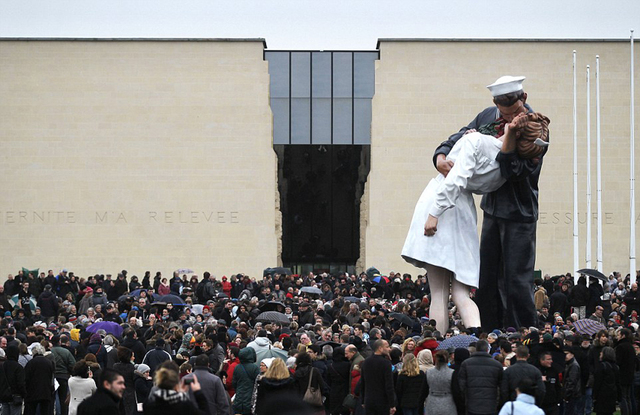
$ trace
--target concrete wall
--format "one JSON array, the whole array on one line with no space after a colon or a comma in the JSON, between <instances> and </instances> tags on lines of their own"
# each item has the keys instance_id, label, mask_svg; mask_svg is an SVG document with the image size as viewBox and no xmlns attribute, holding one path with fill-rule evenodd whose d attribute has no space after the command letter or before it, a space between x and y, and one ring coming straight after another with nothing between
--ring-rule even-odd
<instances>
[{"instance_id":1,"label":"concrete wall","mask_svg":"<svg viewBox=\"0 0 640 415\"><path fill-rule=\"evenodd\" d=\"M573 149L572 50L578 51L578 70L579 204L580 266L584 265L586 236L586 64L592 67L592 157L593 214L596 214L595 127L595 54L601 57L603 226L604 271L620 270L623 274L629 273L629 108L630 50L628 42L463 42L417 41L413 42L381 41L373 109L371 165L368 187L369 207L366 230L366 266L378 266L381 271L421 272L400 259L400 253L417 199L429 180L437 174L432 163L433 151L443 140L473 119L478 112L491 104L491 97L485 86L505 74L527 76L524 85L533 108L549 116L552 144L544 162L540 185L540 219L538 223L536 268L554 274L573 271ZM593 220L593 264L595 268L596 247L595 242L596 228ZM636 85L640 85L640 71L636 69ZM640 120L640 109L636 105L636 119ZM636 94L636 102L640 102L640 94Z\"/></svg>"},{"instance_id":2,"label":"concrete wall","mask_svg":"<svg viewBox=\"0 0 640 415\"><path fill-rule=\"evenodd\" d=\"M206 270L218 275L242 272L259 277L263 268L276 265L278 254L276 159L272 147L272 126L268 95L269 81L267 62L263 61L263 41L239 42L207 41L198 42L102 41L0 41L0 272L3 278L21 267L55 269L66 267L80 276L128 269L133 274L159 270L166 275L178 268L189 267L200 274Z\"/></svg>"}]
</instances>

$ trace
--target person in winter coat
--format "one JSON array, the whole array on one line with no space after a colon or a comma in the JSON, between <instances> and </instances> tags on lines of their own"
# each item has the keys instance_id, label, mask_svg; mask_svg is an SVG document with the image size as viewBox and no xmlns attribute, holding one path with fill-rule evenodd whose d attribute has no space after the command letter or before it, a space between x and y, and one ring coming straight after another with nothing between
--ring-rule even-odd
<instances>
[{"instance_id":1,"label":"person in winter coat","mask_svg":"<svg viewBox=\"0 0 640 415\"><path fill-rule=\"evenodd\" d=\"M524 378L529 378L538 386L534 395L536 399L536 404L540 406L544 397L545 387L540 370L533 365L528 363L529 355L529 350L527 346L522 345L517 347L516 352L516 361L511 364L504 372L501 384L501 396L502 402L511 401L515 400L517 396L516 390L520 382Z\"/></svg>"},{"instance_id":2,"label":"person in winter coat","mask_svg":"<svg viewBox=\"0 0 640 415\"><path fill-rule=\"evenodd\" d=\"M197 378L200 384L202 393L205 397L210 415L228 415L230 412L230 407L229 398L224 388L222 380L217 376L213 374L209 366L209 357L201 353L196 359L195 366L192 373L185 376L184 379L190 379Z\"/></svg>"},{"instance_id":3,"label":"person in winter coat","mask_svg":"<svg viewBox=\"0 0 640 415\"><path fill-rule=\"evenodd\" d=\"M327 370L327 382L330 388L329 403L329 410L331 415L349 415L349 410L343 407L343 402L345 398L350 392L349 380L351 379L350 366L350 362L345 358L345 347L336 347L333 352L333 361Z\"/></svg>"},{"instance_id":4,"label":"person in winter coat","mask_svg":"<svg viewBox=\"0 0 640 415\"><path fill-rule=\"evenodd\" d=\"M41 311L43 317L50 318L57 316L59 308L58 301L56 295L52 292L52 288L50 285L46 285L43 293L38 297L37 304Z\"/></svg>"},{"instance_id":5,"label":"person in winter coat","mask_svg":"<svg viewBox=\"0 0 640 415\"><path fill-rule=\"evenodd\" d=\"M80 299L78 310L78 315L86 314L88 309L94 307L93 296L93 290L90 286L85 289L85 293L81 300Z\"/></svg>"},{"instance_id":6,"label":"person in winter coat","mask_svg":"<svg viewBox=\"0 0 640 415\"><path fill-rule=\"evenodd\" d=\"M616 410L616 403L620 402L622 389L620 382L620 372L616 360L616 352L610 347L604 347L601 352L601 363L596 367L594 375L593 397L594 403L594 411L599 415L612 415Z\"/></svg>"},{"instance_id":7,"label":"person in winter coat","mask_svg":"<svg viewBox=\"0 0 640 415\"><path fill-rule=\"evenodd\" d=\"M72 354L68 349L69 345L69 338L65 336L61 337L55 334L51 340L53 346L51 350L51 355L53 356L55 365L55 377L59 385L56 392L60 402L62 415L68 415L68 405L65 404L68 391L68 380L73 370L73 368L76 362Z\"/></svg>"},{"instance_id":8,"label":"person in winter coat","mask_svg":"<svg viewBox=\"0 0 640 415\"><path fill-rule=\"evenodd\" d=\"M499 387L503 373L502 365L489 354L489 345L487 341L483 340L479 340L476 344L476 352L463 362L460 368L459 381L460 388L466 399L467 410L471 413L476 414L494 414L498 412L497 405L499 394Z\"/></svg>"},{"instance_id":9,"label":"person in winter coat","mask_svg":"<svg viewBox=\"0 0 640 415\"><path fill-rule=\"evenodd\" d=\"M150 369L148 365L143 364L135 365L134 377L135 394L137 409L137 413L143 413L139 410L140 406L145 404L147 400L152 387L153 387L153 381L150 375Z\"/></svg>"},{"instance_id":10,"label":"person in winter coat","mask_svg":"<svg viewBox=\"0 0 640 415\"><path fill-rule=\"evenodd\" d=\"M418 342L417 346L414 349L413 353L417 357L420 351L427 349L434 353L436 349L439 345L438 341L433 337L431 331L428 330L424 332L424 338Z\"/></svg>"},{"instance_id":11,"label":"person in winter coat","mask_svg":"<svg viewBox=\"0 0 640 415\"><path fill-rule=\"evenodd\" d=\"M239 356L238 358L240 349L236 346L230 346L228 352L228 356L229 360L225 370L227 374L226 382L225 386L230 397L234 396L235 392L233 385L233 374L236 367L240 363Z\"/></svg>"},{"instance_id":12,"label":"person in winter coat","mask_svg":"<svg viewBox=\"0 0 640 415\"><path fill-rule=\"evenodd\" d=\"M425 373L419 369L417 360L413 354L407 354L403 359L403 363L396 382L396 397L398 405L402 410L403 415L416 415L422 413L427 393L427 385Z\"/></svg>"},{"instance_id":13,"label":"person in winter coat","mask_svg":"<svg viewBox=\"0 0 640 415\"><path fill-rule=\"evenodd\" d=\"M543 409L546 415L557 415L559 412L559 406L562 392L560 375L557 369L553 365L553 360L551 354L545 351L539 354L538 359L543 382L545 386L544 393L544 397L542 402L539 406Z\"/></svg>"},{"instance_id":14,"label":"person in winter coat","mask_svg":"<svg viewBox=\"0 0 640 415\"><path fill-rule=\"evenodd\" d=\"M275 358L266 373L259 380L256 385L257 389L255 407L255 414L260 415L271 415L265 408L266 401L277 401L290 395L295 392L295 381L291 376L283 360Z\"/></svg>"},{"instance_id":15,"label":"person in winter coat","mask_svg":"<svg viewBox=\"0 0 640 415\"><path fill-rule=\"evenodd\" d=\"M115 415L119 413L119 404L125 389L125 385L124 378L116 371L112 369L104 369L100 378L98 390L90 397L81 402L78 408L77 415Z\"/></svg>"},{"instance_id":16,"label":"person in winter coat","mask_svg":"<svg viewBox=\"0 0 640 415\"><path fill-rule=\"evenodd\" d=\"M55 366L52 360L44 356L45 350L43 346L39 344L34 344L32 350L33 359L28 362L25 368L25 382L27 393L25 399L24 415L35 415L38 407L40 408L40 414L48 414L52 412L53 396L53 383Z\"/></svg>"},{"instance_id":17,"label":"person in winter coat","mask_svg":"<svg viewBox=\"0 0 640 415\"><path fill-rule=\"evenodd\" d=\"M466 413L465 397L460 388L459 382L458 378L460 373L460 367L465 360L469 358L470 354L468 348L457 348L454 352L454 359L453 363L451 367L454 371L452 375L451 384L452 394L454 401L456 405L458 415L465 415Z\"/></svg>"},{"instance_id":18,"label":"person in winter coat","mask_svg":"<svg viewBox=\"0 0 640 415\"><path fill-rule=\"evenodd\" d=\"M144 405L144 415L208 415L209 411L208 404L196 375L188 386L184 380L181 382L177 371L163 367L157 371L154 378L156 387L151 393L147 401ZM195 398L195 402L189 399L189 393L193 393Z\"/></svg>"},{"instance_id":19,"label":"person in winter coat","mask_svg":"<svg viewBox=\"0 0 640 415\"><path fill-rule=\"evenodd\" d=\"M124 415L132 415L136 412L135 389L135 367L132 362L133 358L133 354L131 350L121 346L117 348L117 354L118 362L113 365L113 369L122 375L125 381L125 391L123 395Z\"/></svg>"},{"instance_id":20,"label":"person in winter coat","mask_svg":"<svg viewBox=\"0 0 640 415\"><path fill-rule=\"evenodd\" d=\"M429 391L425 406L425 412L429 414L438 415L447 415L455 413L457 410L451 392L451 382L453 370L447 366L449 359L449 353L445 350L439 350L436 354L435 359L436 363L434 368L428 370L426 373L427 382Z\"/></svg>"},{"instance_id":21,"label":"person in winter coat","mask_svg":"<svg viewBox=\"0 0 640 415\"><path fill-rule=\"evenodd\" d=\"M570 304L573 308L574 312L578 314L578 319L583 319L587 317L586 311L587 307L590 297L590 293L585 276L581 276L578 280L578 283L572 288L569 296L569 300Z\"/></svg>"},{"instance_id":22,"label":"person in winter coat","mask_svg":"<svg viewBox=\"0 0 640 415\"><path fill-rule=\"evenodd\" d=\"M233 409L235 414L247 415L251 415L252 411L251 403L255 381L260 371L258 365L256 365L256 353L253 348L247 347L240 350L239 355L240 364L235 367L233 374L233 380L232 385L235 392L235 396L233 404Z\"/></svg>"},{"instance_id":23,"label":"person in winter coat","mask_svg":"<svg viewBox=\"0 0 640 415\"><path fill-rule=\"evenodd\" d=\"M146 354L143 359L143 363L149 366L151 370L151 376L154 376L155 371L162 362L169 360L171 360L171 356L165 349L165 340L162 338L158 338L155 343L155 347Z\"/></svg>"},{"instance_id":24,"label":"person in winter coat","mask_svg":"<svg viewBox=\"0 0 640 415\"><path fill-rule=\"evenodd\" d=\"M564 415L579 415L577 408L578 403L583 394L581 387L581 369L575 358L575 349L571 347L564 349L566 366L563 375L563 398L565 403L564 410Z\"/></svg>"},{"instance_id":25,"label":"person in winter coat","mask_svg":"<svg viewBox=\"0 0 640 415\"><path fill-rule=\"evenodd\" d=\"M92 373L85 361L81 360L74 365L72 372L73 376L69 378L68 384L70 396L69 407L69 415L76 415L78 406L86 399L91 396L97 389L95 381L92 378Z\"/></svg>"},{"instance_id":26,"label":"person in winter coat","mask_svg":"<svg viewBox=\"0 0 640 415\"><path fill-rule=\"evenodd\" d=\"M296 361L296 367L294 375L295 385L294 389L300 398L303 398L310 384L314 388L318 388L321 392L323 396L327 396L329 391L319 371L312 366L312 360L310 354L303 352L298 354ZM324 413L324 408L320 406L318 407L312 405L312 413Z\"/></svg>"},{"instance_id":27,"label":"person in winter coat","mask_svg":"<svg viewBox=\"0 0 640 415\"><path fill-rule=\"evenodd\" d=\"M636 366L635 350L632 344L632 335L629 329L624 328L617 331L617 344L615 348L616 362L619 368L621 392L621 399L620 401L621 413L625 415L635 412L632 401L633 397L631 391L633 383Z\"/></svg>"},{"instance_id":28,"label":"person in winter coat","mask_svg":"<svg viewBox=\"0 0 640 415\"><path fill-rule=\"evenodd\" d=\"M2 415L20 415L22 412L22 403L17 400L22 400L26 397L27 393L25 385L25 369L18 363L19 351L17 345L13 344L6 348L6 359L0 366L0 403L2 406ZM17 397L22 399L13 399Z\"/></svg>"},{"instance_id":29,"label":"person in winter coat","mask_svg":"<svg viewBox=\"0 0 640 415\"><path fill-rule=\"evenodd\" d=\"M519 383L516 389L517 393L517 397L515 401L507 402L505 403L499 413L499 415L544 415L544 411L535 405L534 401L535 401L534 395L536 392L537 387L535 382L529 378L523 378Z\"/></svg>"},{"instance_id":30,"label":"person in winter coat","mask_svg":"<svg viewBox=\"0 0 640 415\"><path fill-rule=\"evenodd\" d=\"M100 366L103 369L107 367L107 351L102 342L102 337L98 334L93 334L90 338L89 345L87 348L87 353L91 353L95 355L97 362Z\"/></svg>"}]
</instances>

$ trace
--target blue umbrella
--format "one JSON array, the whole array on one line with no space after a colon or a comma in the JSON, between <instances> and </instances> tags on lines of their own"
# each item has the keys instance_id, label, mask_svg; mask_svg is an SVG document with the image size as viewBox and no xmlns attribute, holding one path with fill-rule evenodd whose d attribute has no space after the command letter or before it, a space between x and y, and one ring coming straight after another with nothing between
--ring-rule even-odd
<instances>
[{"instance_id":1,"label":"blue umbrella","mask_svg":"<svg viewBox=\"0 0 640 415\"><path fill-rule=\"evenodd\" d=\"M156 302L167 303L171 303L175 306L176 305L182 305L182 306L186 305L186 304L183 299L176 295L172 294L166 294L168 295L161 296L156 298Z\"/></svg>"},{"instance_id":2,"label":"blue umbrella","mask_svg":"<svg viewBox=\"0 0 640 415\"><path fill-rule=\"evenodd\" d=\"M147 292L147 297L149 297L152 299L153 299L153 295L149 293L146 289L137 289L133 291L128 294L135 297L140 297L140 294L142 291Z\"/></svg>"},{"instance_id":3,"label":"blue umbrella","mask_svg":"<svg viewBox=\"0 0 640 415\"><path fill-rule=\"evenodd\" d=\"M99 330L105 330L105 332L115 335L117 337L121 337L123 329L120 325L114 322L108 321L95 322L97 323L92 324L86 328L86 331L93 333L95 333Z\"/></svg>"},{"instance_id":4,"label":"blue umbrella","mask_svg":"<svg viewBox=\"0 0 640 415\"><path fill-rule=\"evenodd\" d=\"M479 341L477 337L470 335L456 335L442 341L436 349L437 350L446 350L452 348L456 349L457 348L467 348L471 343Z\"/></svg>"},{"instance_id":5,"label":"blue umbrella","mask_svg":"<svg viewBox=\"0 0 640 415\"><path fill-rule=\"evenodd\" d=\"M372 281L376 283L380 283L384 282L385 283L389 283L389 278L385 276L377 276L372 279Z\"/></svg>"}]
</instances>

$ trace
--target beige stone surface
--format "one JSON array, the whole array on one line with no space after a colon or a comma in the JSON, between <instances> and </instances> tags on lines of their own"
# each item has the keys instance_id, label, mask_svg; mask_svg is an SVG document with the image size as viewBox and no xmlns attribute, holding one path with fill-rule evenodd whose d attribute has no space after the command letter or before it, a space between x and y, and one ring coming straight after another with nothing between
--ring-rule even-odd
<instances>
[{"instance_id":1,"label":"beige stone surface","mask_svg":"<svg viewBox=\"0 0 640 415\"><path fill-rule=\"evenodd\" d=\"M113 273L126 268L133 274L159 270L166 275L178 268L190 268L201 274L207 270L218 275L242 272L259 277L264 267L278 264L276 160L272 147L272 124L268 98L269 78L261 41L233 42L211 41L4 41L0 41L0 272L3 277L21 267L55 269L66 267L82 276L98 272Z\"/></svg>"},{"instance_id":2,"label":"beige stone surface","mask_svg":"<svg viewBox=\"0 0 640 415\"><path fill-rule=\"evenodd\" d=\"M443 140L473 119L478 112L491 104L491 97L485 86L504 74L526 75L525 87L532 108L551 117L551 147L545 159L540 184L540 219L538 223L536 268L552 274L571 272L573 267L573 148L572 51L577 50L579 169L579 213L580 265L584 265L586 245L586 65L591 65L592 175L592 204L594 216L596 211L596 177L595 56L599 53L601 60L601 90L603 246L605 272L618 270L625 274L629 272L629 222L630 48L628 42L576 41L463 42L422 41L408 42L381 41L376 73L376 94L373 101L371 171L367 185L369 205L365 236L365 263L384 271L409 272L415 275L420 271L401 260L400 253L416 201L427 183L436 173L432 163L433 151ZM594 219L592 246L593 267L596 259L596 224ZM636 44L636 90L640 89L640 69L637 64L639 50ZM640 124L640 109L636 104L636 119ZM636 103L640 103L640 94L636 91ZM635 212L640 215L640 205Z\"/></svg>"}]
</instances>

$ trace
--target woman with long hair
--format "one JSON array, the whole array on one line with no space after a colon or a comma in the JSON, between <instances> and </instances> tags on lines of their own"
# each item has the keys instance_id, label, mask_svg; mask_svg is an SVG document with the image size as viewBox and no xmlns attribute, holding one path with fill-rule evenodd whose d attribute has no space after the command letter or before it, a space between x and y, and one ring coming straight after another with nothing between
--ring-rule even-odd
<instances>
[{"instance_id":1,"label":"woman with long hair","mask_svg":"<svg viewBox=\"0 0 640 415\"><path fill-rule=\"evenodd\" d=\"M407 338L403 343L401 349L403 358L408 354L413 354L414 350L415 350L416 344L415 340L412 338Z\"/></svg>"},{"instance_id":2,"label":"woman with long hair","mask_svg":"<svg viewBox=\"0 0 640 415\"><path fill-rule=\"evenodd\" d=\"M612 415L616 410L616 403L620 401L621 395L620 377L619 368L616 362L616 355L614 349L608 346L601 349L600 356L600 363L596 366L594 376L593 396L594 406L594 411L598 415Z\"/></svg>"},{"instance_id":3,"label":"woman with long hair","mask_svg":"<svg viewBox=\"0 0 640 415\"><path fill-rule=\"evenodd\" d=\"M417 415L421 413L425 402L427 391L427 384L425 374L420 368L416 358L413 354L409 353L404 356L403 361L402 368L399 373L396 384L396 388L397 402L398 406L402 408L403 415Z\"/></svg>"},{"instance_id":4,"label":"woman with long hair","mask_svg":"<svg viewBox=\"0 0 640 415\"><path fill-rule=\"evenodd\" d=\"M445 350L438 350L435 356L435 367L427 371L426 375L429 391L425 407L425 412L431 415L450 415L458 412L453 399L451 388L451 381L453 373L452 369L448 367L449 353Z\"/></svg>"},{"instance_id":5,"label":"woman with long hair","mask_svg":"<svg viewBox=\"0 0 640 415\"><path fill-rule=\"evenodd\" d=\"M147 401L144 405L144 415L206 415L210 412L208 406L205 396L201 390L201 386L195 374L191 383L180 382L178 371L163 367L155 372L154 379L156 388L151 393ZM189 398L189 388L193 393L197 403L192 402Z\"/></svg>"},{"instance_id":6,"label":"woman with long hair","mask_svg":"<svg viewBox=\"0 0 640 415\"><path fill-rule=\"evenodd\" d=\"M257 390L254 413L259 415L272 413L273 407L271 406L271 410L265 408L269 402L277 402L280 398L285 397L289 394L295 392L295 383L282 359L275 358L263 377L258 381L256 386Z\"/></svg>"},{"instance_id":7,"label":"woman with long hair","mask_svg":"<svg viewBox=\"0 0 640 415\"><path fill-rule=\"evenodd\" d=\"M78 406L82 401L92 395L97 389L96 384L92 378L92 373L88 365L84 360L79 360L74 366L72 372L72 377L69 378L68 384L70 397L69 402L69 415L76 415Z\"/></svg>"}]
</instances>

